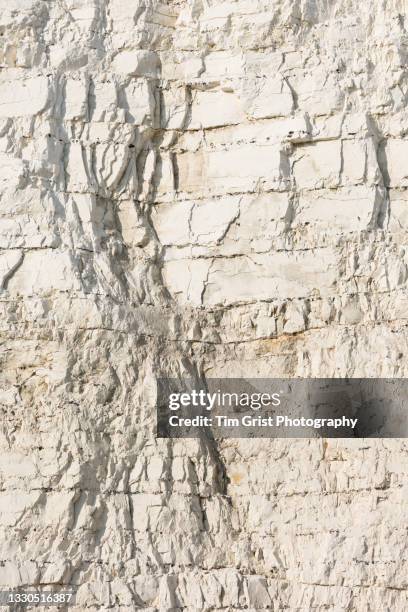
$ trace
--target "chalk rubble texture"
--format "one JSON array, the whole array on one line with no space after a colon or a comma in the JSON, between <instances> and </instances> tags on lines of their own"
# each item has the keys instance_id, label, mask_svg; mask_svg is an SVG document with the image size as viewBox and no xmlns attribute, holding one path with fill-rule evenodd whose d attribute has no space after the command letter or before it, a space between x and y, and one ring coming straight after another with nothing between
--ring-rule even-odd
<instances>
[{"instance_id":1,"label":"chalk rubble texture","mask_svg":"<svg viewBox=\"0 0 408 612\"><path fill-rule=\"evenodd\" d=\"M75 610L222 611L250 610L400 612L407 611L407 443L403 440L226 440L217 442L156 440L155 392L157 377L407 377L408 299L408 13L404 0L131 0L2 0L0 10L0 306L1 310L0 587L78 588Z\"/></svg>"}]
</instances>

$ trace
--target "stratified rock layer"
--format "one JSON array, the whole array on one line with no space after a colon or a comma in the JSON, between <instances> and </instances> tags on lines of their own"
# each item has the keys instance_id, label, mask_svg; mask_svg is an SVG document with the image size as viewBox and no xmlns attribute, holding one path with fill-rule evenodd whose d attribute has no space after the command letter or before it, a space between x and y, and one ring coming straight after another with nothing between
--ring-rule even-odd
<instances>
[{"instance_id":1,"label":"stratified rock layer","mask_svg":"<svg viewBox=\"0 0 408 612\"><path fill-rule=\"evenodd\" d=\"M76 609L151 610L311 610L404 612L407 608L407 443L401 440L228 441L215 443L155 440L155 381L159 376L270 377L406 376L408 293L408 139L407 5L401 0L230 0L60 0L4 0L0 12L0 230L1 342L0 586L78 587Z\"/></svg>"}]
</instances>

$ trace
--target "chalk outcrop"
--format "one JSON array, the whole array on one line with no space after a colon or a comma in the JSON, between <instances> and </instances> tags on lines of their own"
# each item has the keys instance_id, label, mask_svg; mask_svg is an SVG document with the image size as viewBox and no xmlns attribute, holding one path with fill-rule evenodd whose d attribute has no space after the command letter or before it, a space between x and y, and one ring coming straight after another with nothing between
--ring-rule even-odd
<instances>
[{"instance_id":1,"label":"chalk outcrop","mask_svg":"<svg viewBox=\"0 0 408 612\"><path fill-rule=\"evenodd\" d=\"M77 610L312 610L405 612L407 605L407 443L403 440L231 440L210 444L195 440L173 441L155 439L155 387L159 376L268 377L405 377L408 373L408 242L408 129L407 10L403 1L301 0L84 0L6 0L0 11L0 306L2 334L0 384L0 502L0 587L77 588Z\"/></svg>"}]
</instances>

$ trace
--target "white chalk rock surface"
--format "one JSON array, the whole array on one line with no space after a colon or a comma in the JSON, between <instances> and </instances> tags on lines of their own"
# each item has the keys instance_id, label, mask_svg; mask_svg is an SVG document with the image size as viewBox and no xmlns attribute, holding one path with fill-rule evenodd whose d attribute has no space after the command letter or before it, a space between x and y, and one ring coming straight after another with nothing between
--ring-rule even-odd
<instances>
[{"instance_id":1,"label":"white chalk rock surface","mask_svg":"<svg viewBox=\"0 0 408 612\"><path fill-rule=\"evenodd\" d=\"M0 10L0 284L1 365L0 374L0 588L77 588L75 610L224 611L250 610L406 612L408 583L407 537L408 449L405 440L226 440L207 444L198 440L171 441L155 439L155 384L162 376L255 377L406 377L408 373L408 135L407 6L400 0L66 0L3 0Z\"/></svg>"}]
</instances>

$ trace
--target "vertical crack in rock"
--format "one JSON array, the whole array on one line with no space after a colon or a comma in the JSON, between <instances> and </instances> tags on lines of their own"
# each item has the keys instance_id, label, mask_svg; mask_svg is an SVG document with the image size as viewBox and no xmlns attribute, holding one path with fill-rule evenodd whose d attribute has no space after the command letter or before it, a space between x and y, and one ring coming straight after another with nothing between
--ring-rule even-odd
<instances>
[{"instance_id":1,"label":"vertical crack in rock","mask_svg":"<svg viewBox=\"0 0 408 612\"><path fill-rule=\"evenodd\" d=\"M367 119L368 128L372 134L380 181L376 191L376 195L372 221L371 226L374 228L382 228L386 229L389 221L390 211L390 198L389 194L390 186L390 179L387 162L386 151L386 139L381 134L374 118L369 116Z\"/></svg>"}]
</instances>

